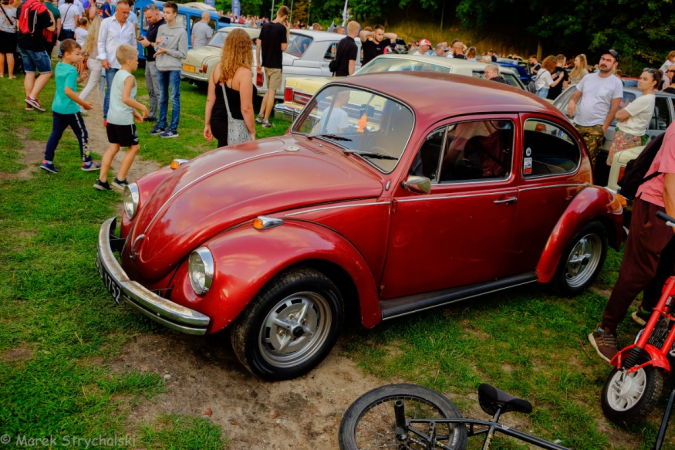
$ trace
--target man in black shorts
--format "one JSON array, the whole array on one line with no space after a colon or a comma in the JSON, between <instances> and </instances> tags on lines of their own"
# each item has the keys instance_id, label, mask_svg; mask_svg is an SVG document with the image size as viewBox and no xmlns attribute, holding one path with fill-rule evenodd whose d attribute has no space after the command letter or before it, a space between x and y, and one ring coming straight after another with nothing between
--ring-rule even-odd
<instances>
[{"instance_id":1,"label":"man in black shorts","mask_svg":"<svg viewBox=\"0 0 675 450\"><path fill-rule=\"evenodd\" d=\"M360 33L360 39L362 43L363 55L362 65L366 64L376 57L385 53L386 47L396 44L397 36L395 33L385 33L383 25L376 25L372 32L363 30Z\"/></svg>"},{"instance_id":2,"label":"man in black shorts","mask_svg":"<svg viewBox=\"0 0 675 450\"><path fill-rule=\"evenodd\" d=\"M338 43L335 58L337 66L335 72L335 76L348 76L353 75L355 69L355 64L358 57L359 50L354 39L358 36L360 27L359 23L355 21L350 21L347 27L348 31L348 36L344 38Z\"/></svg>"}]
</instances>

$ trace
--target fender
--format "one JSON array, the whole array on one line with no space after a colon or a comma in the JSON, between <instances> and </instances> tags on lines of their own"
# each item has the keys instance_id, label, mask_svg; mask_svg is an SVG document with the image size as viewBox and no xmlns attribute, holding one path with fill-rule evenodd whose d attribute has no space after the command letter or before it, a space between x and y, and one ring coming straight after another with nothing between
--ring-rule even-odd
<instances>
[{"instance_id":1,"label":"fender","mask_svg":"<svg viewBox=\"0 0 675 450\"><path fill-rule=\"evenodd\" d=\"M283 225L266 230L253 229L251 221L217 236L203 244L213 253L215 269L214 277L209 292L202 296L196 295L191 287L187 271L187 261L183 262L174 277L171 300L205 314L212 319L207 334L219 331L235 320L262 288L281 271L288 267L310 260L323 260L339 266L350 276L358 292L362 322L365 327L372 328L382 320L376 285L368 265L362 256L351 243L329 229L313 223L298 221L286 221Z\"/></svg>"},{"instance_id":2,"label":"fender","mask_svg":"<svg viewBox=\"0 0 675 450\"><path fill-rule=\"evenodd\" d=\"M537 266L536 271L539 283L547 283L553 279L563 252L574 235L583 225L593 220L599 220L607 228L609 244L616 250L620 250L623 233L622 223L623 217L623 209L619 201L614 194L604 188L596 186L588 186L576 195L558 221L549 238Z\"/></svg>"},{"instance_id":3,"label":"fender","mask_svg":"<svg viewBox=\"0 0 675 450\"><path fill-rule=\"evenodd\" d=\"M136 181L139 189L140 196L138 210L140 210L145 202L157 188L161 182L165 180L173 171L170 166L166 166L151 173L143 177ZM120 233L120 237L126 239L131 228L132 221L128 219L123 209Z\"/></svg>"},{"instance_id":4,"label":"fender","mask_svg":"<svg viewBox=\"0 0 675 450\"><path fill-rule=\"evenodd\" d=\"M670 364L667 357L663 354L661 350L650 344L646 344L643 350L649 354L651 360L643 364L645 365L650 364L657 368L661 368L669 372L670 372ZM635 343L621 350L614 356L610 362L615 368L620 368L622 361L628 357L632 348L635 347Z\"/></svg>"}]
</instances>

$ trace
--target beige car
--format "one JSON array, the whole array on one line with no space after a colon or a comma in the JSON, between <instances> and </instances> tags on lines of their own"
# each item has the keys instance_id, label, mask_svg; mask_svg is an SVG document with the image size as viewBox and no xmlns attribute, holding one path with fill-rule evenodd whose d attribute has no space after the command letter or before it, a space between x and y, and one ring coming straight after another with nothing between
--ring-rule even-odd
<instances>
[{"instance_id":1,"label":"beige car","mask_svg":"<svg viewBox=\"0 0 675 450\"><path fill-rule=\"evenodd\" d=\"M365 74L389 72L409 71L447 73L484 78L484 68L488 64L450 58L423 56L416 56L404 54L385 54L377 57L357 71L354 76ZM334 78L328 77L297 78L288 77L285 84L284 95L284 102L275 106L274 114L275 119L293 121L318 90ZM524 89L517 72L513 68L499 67L500 74L505 78L509 85Z\"/></svg>"},{"instance_id":2,"label":"beige car","mask_svg":"<svg viewBox=\"0 0 675 450\"><path fill-rule=\"evenodd\" d=\"M259 35L260 29L232 26L220 29L216 32L207 45L196 49L189 50L186 57L183 61L183 66L181 72L181 77L192 80L207 83L213 70L221 58L222 48L229 32L235 29L241 28L251 37L253 45L253 50L255 53L255 41Z\"/></svg>"}]
</instances>

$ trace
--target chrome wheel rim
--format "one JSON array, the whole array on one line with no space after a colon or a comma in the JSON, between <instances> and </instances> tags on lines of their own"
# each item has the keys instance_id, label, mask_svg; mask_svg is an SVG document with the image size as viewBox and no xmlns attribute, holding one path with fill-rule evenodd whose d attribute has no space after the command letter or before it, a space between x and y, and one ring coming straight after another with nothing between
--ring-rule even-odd
<instances>
[{"instance_id":1,"label":"chrome wheel rim","mask_svg":"<svg viewBox=\"0 0 675 450\"><path fill-rule=\"evenodd\" d=\"M610 385L607 394L607 401L611 408L617 411L626 411L634 407L642 397L646 388L647 378L645 370L641 368L632 373L628 373L624 370L617 371L610 381Z\"/></svg>"},{"instance_id":2,"label":"chrome wheel rim","mask_svg":"<svg viewBox=\"0 0 675 450\"><path fill-rule=\"evenodd\" d=\"M324 297L314 292L299 292L285 298L277 303L265 317L260 330L258 342L260 353L266 362L278 368L288 368L302 364L318 353L323 347L329 336L332 321L330 305Z\"/></svg>"},{"instance_id":3,"label":"chrome wheel rim","mask_svg":"<svg viewBox=\"0 0 675 450\"><path fill-rule=\"evenodd\" d=\"M565 278L567 283L570 287L575 288L583 285L591 278L598 266L602 255L602 242L600 238L597 234L588 234L581 238L576 244L568 256L566 267Z\"/></svg>"}]
</instances>

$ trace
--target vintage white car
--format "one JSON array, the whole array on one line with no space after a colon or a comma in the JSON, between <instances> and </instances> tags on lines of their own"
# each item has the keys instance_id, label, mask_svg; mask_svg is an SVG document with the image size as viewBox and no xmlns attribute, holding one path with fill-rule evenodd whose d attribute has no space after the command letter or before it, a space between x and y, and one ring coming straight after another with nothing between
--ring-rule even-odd
<instances>
[{"instance_id":1,"label":"vintage white car","mask_svg":"<svg viewBox=\"0 0 675 450\"><path fill-rule=\"evenodd\" d=\"M426 72L447 73L484 78L484 68L488 64L450 58L423 56L416 56L405 54L386 54L377 57L357 71L354 76L373 73L412 71L415 72ZM274 114L275 119L291 121L301 112L304 107L319 89L335 78L327 77L314 77L310 78L288 77L285 84L284 97L284 102L275 106ZM518 74L513 68L499 67L500 73L510 85L524 90Z\"/></svg>"},{"instance_id":2,"label":"vintage white car","mask_svg":"<svg viewBox=\"0 0 675 450\"><path fill-rule=\"evenodd\" d=\"M328 65L334 57L337 44L345 35L320 31L291 29L288 46L283 55L282 87L275 93L277 98L282 99L286 77L326 77L331 75ZM186 78L201 82L208 82L209 77L214 68L220 60L222 47L231 28L225 28L216 33L207 46L194 50L190 50L187 57L183 62L183 68L181 75ZM267 90L267 82L263 72L262 80L257 79L256 69L255 46L255 41L253 47L254 56L253 65L253 77L259 94L263 95ZM254 40L259 36L260 30L244 28Z\"/></svg>"}]
</instances>

